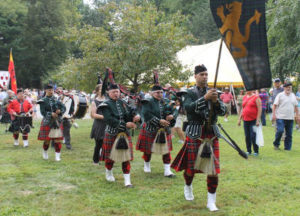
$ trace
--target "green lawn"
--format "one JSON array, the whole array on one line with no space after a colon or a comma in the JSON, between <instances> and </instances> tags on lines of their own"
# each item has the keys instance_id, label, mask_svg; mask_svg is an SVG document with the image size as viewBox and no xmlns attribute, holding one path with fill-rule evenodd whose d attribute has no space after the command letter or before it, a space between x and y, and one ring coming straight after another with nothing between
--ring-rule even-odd
<instances>
[{"instance_id":1,"label":"green lawn","mask_svg":"<svg viewBox=\"0 0 300 216\"><path fill-rule=\"evenodd\" d=\"M128 189L123 186L123 179L120 164L115 165L114 172L116 179L116 183L109 183L105 181L105 170L103 162L98 166L92 165L92 158L94 143L89 137L92 120L79 120L79 129L72 128L72 140L73 150L62 149L62 162L54 162L54 149L49 149L49 161L42 160L42 143L36 140L40 122L35 122L36 127L30 134L30 147L25 149L21 146L14 148L11 134L3 134L4 127L0 124L0 215L65 215L86 215L90 216L97 215L211 215L206 208L206 200L207 192L205 175L196 175L193 184L195 200L191 202L185 201L183 194L184 180L181 173L177 173L176 178L170 179L163 177L163 164L160 156L154 155L151 162L152 174L144 174L143 169L143 162L140 152L134 152L134 159L131 172L134 189ZM227 144L222 140L220 144L221 171L217 193L217 204L220 210L212 215L267 215L275 216L300 215L300 133L294 130L292 152L273 150L272 143L274 136L274 129L268 121L268 126L264 128L265 146L260 149L260 154L257 158L252 156L247 160L242 158ZM230 117L228 123L223 123L223 119L219 120L240 146L245 149L243 128L236 126L237 117ZM181 146L174 138L172 156L174 159ZM134 143L138 137L134 136Z\"/></svg>"}]
</instances>

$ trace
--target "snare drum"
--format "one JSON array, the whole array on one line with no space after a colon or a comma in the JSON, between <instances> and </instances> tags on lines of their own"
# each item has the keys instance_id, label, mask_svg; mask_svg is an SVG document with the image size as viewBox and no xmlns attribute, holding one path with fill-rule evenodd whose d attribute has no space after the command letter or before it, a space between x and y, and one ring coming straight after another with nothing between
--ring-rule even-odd
<instances>
[{"instance_id":1,"label":"snare drum","mask_svg":"<svg viewBox=\"0 0 300 216\"><path fill-rule=\"evenodd\" d=\"M83 118L86 114L88 110L88 105L87 100L85 96L81 94L75 94L73 95L65 95L62 101L66 108L66 110L63 116L65 118L71 118L73 117L79 119ZM74 101L74 113L72 117L69 113L69 112L72 105L72 101Z\"/></svg>"},{"instance_id":2,"label":"snare drum","mask_svg":"<svg viewBox=\"0 0 300 216\"><path fill-rule=\"evenodd\" d=\"M66 109L65 113L63 114L63 118L69 118L73 117L69 114L72 104L73 101L72 96L66 95L64 95L62 101L63 104L65 105Z\"/></svg>"}]
</instances>

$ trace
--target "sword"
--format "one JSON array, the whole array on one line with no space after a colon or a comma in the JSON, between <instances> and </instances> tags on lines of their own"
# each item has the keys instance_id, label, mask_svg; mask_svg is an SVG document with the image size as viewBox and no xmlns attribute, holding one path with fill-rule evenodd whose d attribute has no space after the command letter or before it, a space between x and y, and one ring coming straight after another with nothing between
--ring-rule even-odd
<instances>
[{"instance_id":1,"label":"sword","mask_svg":"<svg viewBox=\"0 0 300 216\"><path fill-rule=\"evenodd\" d=\"M218 127L221 128L221 129L228 138L228 139L221 134L220 133L221 137L222 138L232 147L239 153L239 155L246 159L248 159L248 155L242 150L240 148L235 142L229 135L225 130L220 123L218 123Z\"/></svg>"}]
</instances>

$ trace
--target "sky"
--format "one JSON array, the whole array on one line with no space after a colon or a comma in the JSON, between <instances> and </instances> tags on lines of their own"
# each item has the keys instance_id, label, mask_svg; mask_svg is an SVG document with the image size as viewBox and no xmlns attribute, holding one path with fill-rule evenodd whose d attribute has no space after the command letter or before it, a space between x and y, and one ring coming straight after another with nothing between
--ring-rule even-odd
<instances>
[{"instance_id":1,"label":"sky","mask_svg":"<svg viewBox=\"0 0 300 216\"><path fill-rule=\"evenodd\" d=\"M84 3L90 5L91 6L92 5L92 1L94 0L84 0Z\"/></svg>"}]
</instances>

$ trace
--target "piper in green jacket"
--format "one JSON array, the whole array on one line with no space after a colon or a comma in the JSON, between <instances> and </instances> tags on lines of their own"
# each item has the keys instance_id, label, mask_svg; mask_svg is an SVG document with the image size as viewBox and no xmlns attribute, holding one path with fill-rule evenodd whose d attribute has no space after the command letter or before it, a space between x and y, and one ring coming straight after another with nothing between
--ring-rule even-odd
<instances>
[{"instance_id":1,"label":"piper in green jacket","mask_svg":"<svg viewBox=\"0 0 300 216\"><path fill-rule=\"evenodd\" d=\"M134 111L120 98L120 91L117 84L110 84L108 92L108 99L99 105L98 109L102 110L106 124L105 132L100 159L101 161L105 161L106 173L106 180L111 182L115 181L112 171L113 166L115 162L122 162L122 168L124 176L124 183L126 187L132 187L130 179L130 161L133 160L133 149L130 134L128 130L136 127L135 121L137 123L140 119L139 115L135 115Z\"/></svg>"},{"instance_id":2,"label":"piper in green jacket","mask_svg":"<svg viewBox=\"0 0 300 216\"><path fill-rule=\"evenodd\" d=\"M211 89L207 88L207 83L208 73L206 68L203 64L195 67L195 72L196 86L188 90L186 94L182 96L183 100L183 106L187 113L188 125L186 129L186 139L184 145L174 160L172 166L176 171L180 171L184 170L184 180L185 178L184 195L186 200L193 200L194 198L192 187L192 183L195 173L203 173L207 174L207 181L208 197L207 208L211 211L217 211L218 209L215 204L216 200L216 191L218 184L218 174L220 173L219 154L219 143L218 138L220 135L218 128L216 125L217 120L217 116L222 116L226 114L226 109L222 101L218 97L217 89Z\"/></svg>"},{"instance_id":3,"label":"piper in green jacket","mask_svg":"<svg viewBox=\"0 0 300 216\"><path fill-rule=\"evenodd\" d=\"M144 172L149 173L151 172L150 163L152 153L161 154L163 159L164 167L164 176L169 177L175 176L170 169L171 156L170 153L172 149L172 137L170 127L173 127L175 124L175 120L173 115L174 109L168 100L163 98L163 91L162 87L158 85L154 85L152 89L152 98L144 101L142 107L142 114L144 122L143 127L140 131L136 147L137 150L144 152L143 156L144 162Z\"/></svg>"},{"instance_id":4,"label":"piper in green jacket","mask_svg":"<svg viewBox=\"0 0 300 216\"><path fill-rule=\"evenodd\" d=\"M48 153L47 151L49 147L50 140L54 140L55 146L54 144L56 154L55 155L55 160L60 161L61 140L63 139L62 130L62 116L66 109L64 105L58 100L53 96L54 91L53 90L53 86L49 84L45 86L46 96L38 101L38 103L40 106L40 111L43 116L38 137L38 140L44 140L43 149L44 149L43 153L43 157L46 161L48 158ZM56 134L51 132L56 131Z\"/></svg>"}]
</instances>

